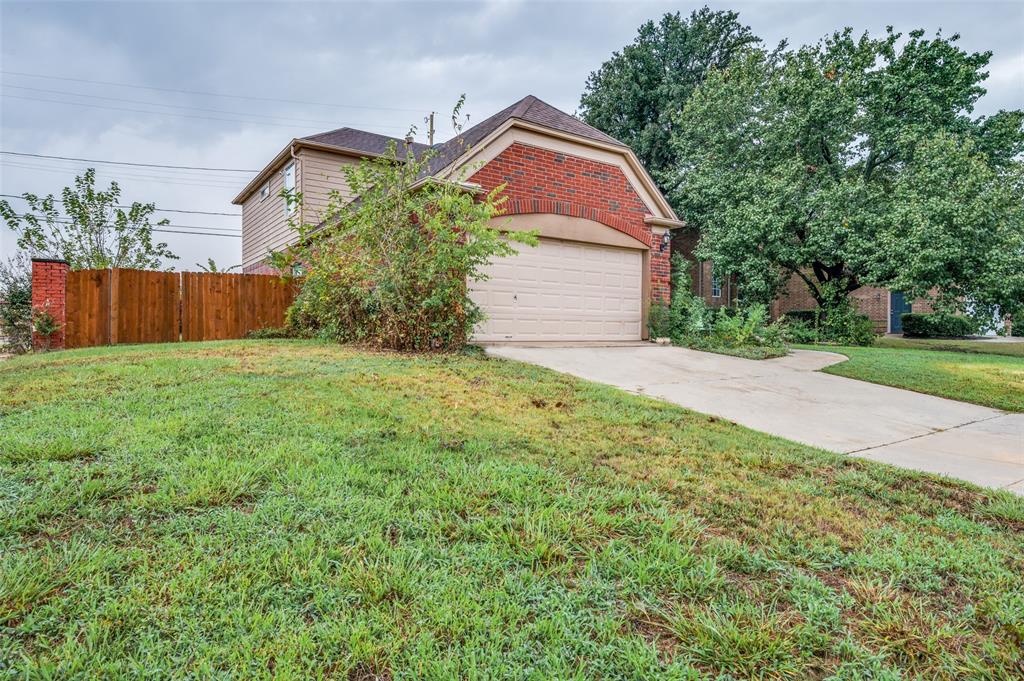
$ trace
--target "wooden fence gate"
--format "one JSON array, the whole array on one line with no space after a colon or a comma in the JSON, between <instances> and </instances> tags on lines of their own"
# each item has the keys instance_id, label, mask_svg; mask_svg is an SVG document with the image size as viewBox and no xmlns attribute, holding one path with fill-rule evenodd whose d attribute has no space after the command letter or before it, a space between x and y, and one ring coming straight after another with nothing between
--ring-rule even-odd
<instances>
[{"instance_id":1,"label":"wooden fence gate","mask_svg":"<svg viewBox=\"0 0 1024 681\"><path fill-rule=\"evenodd\" d=\"M67 273L65 308L65 348L76 348L112 344L193 341L243 338L250 330L283 325L285 313L296 293L296 283L271 275L258 275L186 272L182 273L124 269L80 270Z\"/></svg>"}]
</instances>

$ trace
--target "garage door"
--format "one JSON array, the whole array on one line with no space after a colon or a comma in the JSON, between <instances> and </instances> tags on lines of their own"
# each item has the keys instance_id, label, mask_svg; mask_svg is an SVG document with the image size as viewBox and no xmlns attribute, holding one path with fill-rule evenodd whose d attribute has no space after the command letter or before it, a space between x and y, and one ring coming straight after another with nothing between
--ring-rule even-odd
<instances>
[{"instance_id":1,"label":"garage door","mask_svg":"<svg viewBox=\"0 0 1024 681\"><path fill-rule=\"evenodd\" d=\"M542 238L536 247L514 244L519 254L501 259L486 267L490 279L471 284L471 297L485 312L487 319L478 326L473 339L481 341L536 341L639 340L641 336L642 306L642 252L638 250Z\"/></svg>"}]
</instances>

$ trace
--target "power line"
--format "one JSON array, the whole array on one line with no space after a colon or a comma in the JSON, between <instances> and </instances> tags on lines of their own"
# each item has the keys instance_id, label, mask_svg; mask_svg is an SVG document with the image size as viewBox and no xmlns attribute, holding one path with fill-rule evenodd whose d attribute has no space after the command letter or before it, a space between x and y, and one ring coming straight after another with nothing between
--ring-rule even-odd
<instances>
[{"instance_id":1,"label":"power line","mask_svg":"<svg viewBox=\"0 0 1024 681\"><path fill-rule=\"evenodd\" d=\"M240 213L217 212L179 209L159 208L155 208L155 212L165 212L189 214L241 217ZM22 195L4 194L0 193L0 197L20 199L25 200ZM124 205L118 205L114 207L125 209L131 207ZM54 200L59 203L63 203L63 201L55 198Z\"/></svg>"},{"instance_id":2,"label":"power line","mask_svg":"<svg viewBox=\"0 0 1024 681\"><path fill-rule=\"evenodd\" d=\"M260 119L267 119L334 126L338 124L337 120L309 119L287 116L279 116L250 112L210 109L201 107L178 105L141 100L101 96L70 91L35 88L8 84L4 83L2 87L12 89L51 94L62 95L133 104L231 115ZM396 125L381 125L375 122L371 123L349 122L349 125L375 126L396 129L403 127ZM171 113L169 112L149 112L153 113Z\"/></svg>"},{"instance_id":3,"label":"power line","mask_svg":"<svg viewBox=\"0 0 1024 681\"><path fill-rule=\"evenodd\" d=\"M423 113L419 109L396 107L328 103L286 99L239 95L169 88L105 81L74 78L4 70L0 70L1 74L75 82L141 89L156 91L237 99L253 101L267 101L337 108L348 108L378 111L397 111Z\"/></svg>"},{"instance_id":4,"label":"power line","mask_svg":"<svg viewBox=\"0 0 1024 681\"><path fill-rule=\"evenodd\" d=\"M198 229L211 230L220 228L201 227L186 225L175 225L159 225L149 228L154 232L188 234L206 236L215 236L235 238L241 238L242 235L237 233L216 233L209 231L183 231L186 229ZM19 218L33 217L47 220L46 216L23 214L19 215L15 214L14 217ZM70 225L75 223L70 220L57 218L52 221L61 224ZM166 227L181 227L181 230L166 229Z\"/></svg>"},{"instance_id":5,"label":"power line","mask_svg":"<svg viewBox=\"0 0 1024 681\"><path fill-rule=\"evenodd\" d=\"M250 124L289 128L294 129L306 129L307 126L303 126L268 122L253 121L187 114L134 109L122 107L115 107L89 103L47 99L15 95L5 95L5 99L14 99L54 104L59 104L124 112L152 114L166 116L172 116L184 118L217 121L233 123Z\"/></svg>"},{"instance_id":6,"label":"power line","mask_svg":"<svg viewBox=\"0 0 1024 681\"><path fill-rule=\"evenodd\" d=\"M24 162L19 159L0 159L0 164L7 166L60 172L65 173L79 173L91 168L96 170L98 177L111 177L116 179L129 178L193 183L194 186L211 186L237 189L240 184L227 178L198 176L192 175L162 175L159 170L124 169L80 164L65 166L51 164L63 162L53 162L41 161L42 165Z\"/></svg>"},{"instance_id":7,"label":"power line","mask_svg":"<svg viewBox=\"0 0 1024 681\"><path fill-rule=\"evenodd\" d=\"M225 189L234 191L238 190L239 185L220 183L208 180L203 181L193 178L169 178L165 176L151 176L131 174L119 174L118 179L129 179L166 184L184 186ZM69 173L80 172L83 168L66 168L30 165L6 161L0 161L1 165L64 175ZM101 171L108 172L108 168ZM187 181L191 179L195 181Z\"/></svg>"},{"instance_id":8,"label":"power line","mask_svg":"<svg viewBox=\"0 0 1024 681\"><path fill-rule=\"evenodd\" d=\"M119 165L172 169L220 172L257 173L259 170L202 167L169 165L147 163L115 161L70 157L56 156L32 153L5 151L0 151L0 154L72 161Z\"/></svg>"}]
</instances>

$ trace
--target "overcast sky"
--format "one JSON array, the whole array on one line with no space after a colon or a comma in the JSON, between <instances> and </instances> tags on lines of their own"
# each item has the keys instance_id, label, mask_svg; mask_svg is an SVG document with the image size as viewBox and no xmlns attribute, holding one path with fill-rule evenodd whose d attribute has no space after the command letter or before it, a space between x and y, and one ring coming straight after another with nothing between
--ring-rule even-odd
<instances>
[{"instance_id":1,"label":"overcast sky","mask_svg":"<svg viewBox=\"0 0 1024 681\"><path fill-rule=\"evenodd\" d=\"M64 2L12 2L0 1L1 54L0 147L3 151L104 160L258 171L292 138L347 125L399 137L414 123L425 142L424 115L438 111L438 140L449 136L448 114L461 92L467 94L466 110L474 123L529 93L571 113L575 111L588 74L633 38L640 23L669 11L691 12L705 3L534 3L530 2L442 3ZM918 27L961 34L964 49L994 52L980 114L1024 106L1024 2L842 2L708 3L714 8L731 8L767 42L809 43L845 26L880 34L888 23L903 31ZM102 183L118 179L125 201L154 201L160 208L237 214L231 200L254 173L193 171L96 165ZM57 193L90 163L0 155L0 194ZM240 238L162 233L180 259L175 269L191 269L211 256L222 266L240 263ZM240 216L160 213L185 231L240 230ZM14 252L14 238L0 227L0 256Z\"/></svg>"}]
</instances>

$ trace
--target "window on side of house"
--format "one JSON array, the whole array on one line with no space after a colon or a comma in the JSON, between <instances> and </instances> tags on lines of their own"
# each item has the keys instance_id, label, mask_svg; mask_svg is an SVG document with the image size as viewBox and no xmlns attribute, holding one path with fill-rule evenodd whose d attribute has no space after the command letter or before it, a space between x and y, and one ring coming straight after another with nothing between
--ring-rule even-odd
<instances>
[{"instance_id":1,"label":"window on side of house","mask_svg":"<svg viewBox=\"0 0 1024 681\"><path fill-rule=\"evenodd\" d=\"M270 194L270 182L268 181L260 188L260 198L261 202L269 198Z\"/></svg>"},{"instance_id":2,"label":"window on side of house","mask_svg":"<svg viewBox=\"0 0 1024 681\"><path fill-rule=\"evenodd\" d=\"M293 161L284 168L283 175L284 190L290 194L295 191L295 165ZM284 198L284 211L286 216L295 212L297 205L295 202L290 202Z\"/></svg>"},{"instance_id":3,"label":"window on side of house","mask_svg":"<svg viewBox=\"0 0 1024 681\"><path fill-rule=\"evenodd\" d=\"M714 298L722 298L722 279L719 273L712 267L711 284L711 296Z\"/></svg>"}]
</instances>

